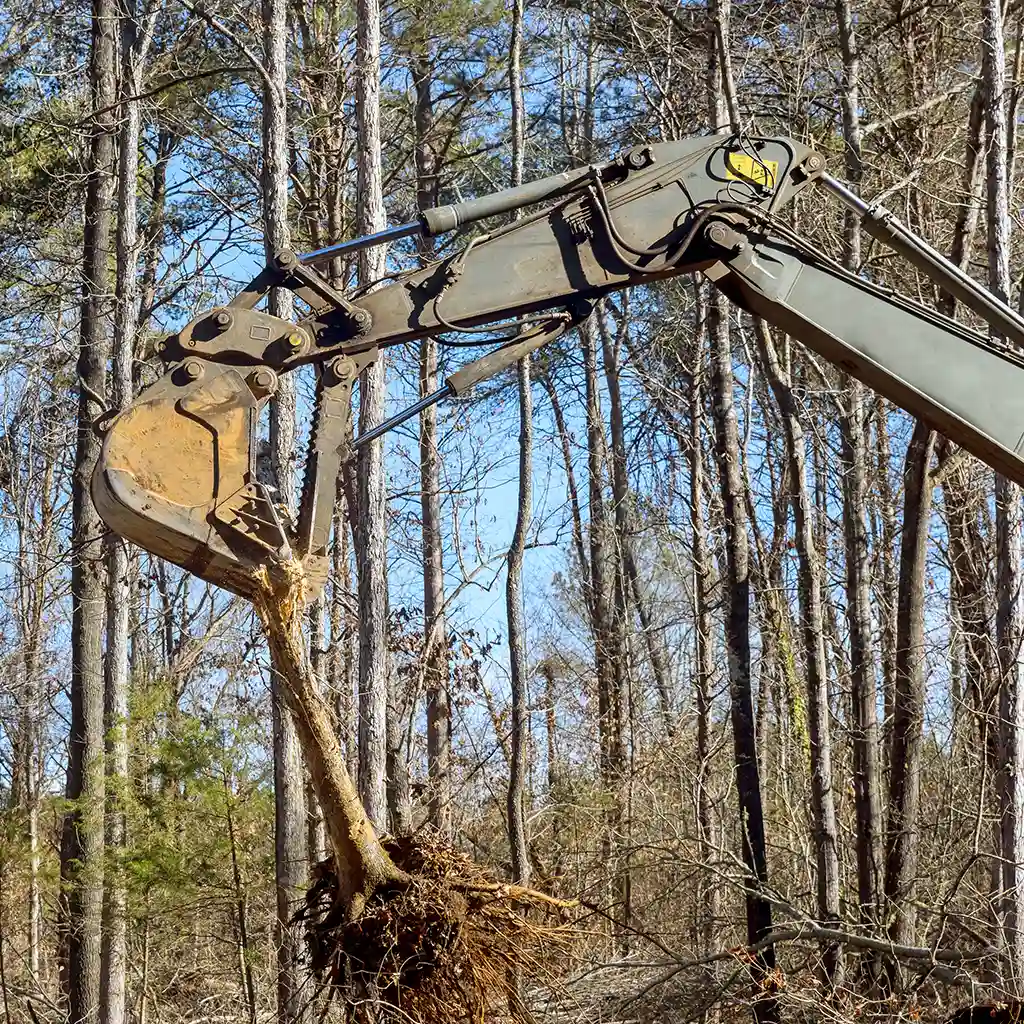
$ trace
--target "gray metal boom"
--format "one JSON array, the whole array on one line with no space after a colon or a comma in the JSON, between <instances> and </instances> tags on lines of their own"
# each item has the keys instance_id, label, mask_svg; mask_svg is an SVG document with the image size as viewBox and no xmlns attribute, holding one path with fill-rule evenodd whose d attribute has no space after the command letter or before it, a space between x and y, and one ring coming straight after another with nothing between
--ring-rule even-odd
<instances>
[{"instance_id":1,"label":"gray metal boom","mask_svg":"<svg viewBox=\"0 0 1024 1024\"><path fill-rule=\"evenodd\" d=\"M199 316L158 347L169 370L108 425L92 491L100 515L116 532L220 585L245 594L268 563L294 554L303 559L313 595L322 581L339 469L352 450L443 397L460 393L564 333L588 315L593 301L608 293L700 271L729 297L922 419L1008 477L1024 485L1024 360L1006 341L1024 346L1024 319L876 204L872 206L825 173L822 155L793 139L705 137L638 147L615 159L420 214L413 223L300 256L285 251L227 305ZM863 226L990 324L992 339L848 271L787 228L777 216L783 207L815 182L860 216ZM463 336L462 344L500 343L450 376L442 388L362 437L351 438L350 401L355 380L386 346L437 335ZM303 364L317 367L317 396L299 514L292 525L255 472L259 415L284 374ZM315 265L382 242L465 229L478 225L460 250L436 263L392 278L377 290L341 292ZM255 309L271 287L290 287L311 311L300 323L286 322ZM487 227L494 217L541 203L550 204L511 224ZM506 331L487 340L481 331Z\"/></svg>"}]
</instances>

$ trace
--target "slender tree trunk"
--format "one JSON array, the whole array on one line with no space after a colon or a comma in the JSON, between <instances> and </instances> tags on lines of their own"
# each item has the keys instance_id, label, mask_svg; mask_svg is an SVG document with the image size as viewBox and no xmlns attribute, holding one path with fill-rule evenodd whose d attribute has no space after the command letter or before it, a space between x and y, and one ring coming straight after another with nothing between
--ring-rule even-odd
<instances>
[{"instance_id":1,"label":"slender tree trunk","mask_svg":"<svg viewBox=\"0 0 1024 1024\"><path fill-rule=\"evenodd\" d=\"M277 979L277 1013L280 1024L294 1024L305 1019L308 999L303 998L300 962L300 935L290 923L306 880L306 816L304 774L296 730L280 686L285 667L274 664L271 681L274 750ZM267 261L291 245L288 215L287 57L288 22L286 0L263 0L264 53L267 76L263 99L263 214ZM295 422L296 406L294 376L283 374L270 406L270 439L271 461L278 502L294 515L295 505L294 483L296 452ZM268 306L270 314L289 321L292 314L292 294L284 288L272 290Z\"/></svg>"},{"instance_id":2,"label":"slender tree trunk","mask_svg":"<svg viewBox=\"0 0 1024 1024\"><path fill-rule=\"evenodd\" d=\"M794 519L798 564L798 584L804 644L804 662L807 675L807 713L811 761L811 802L817 865L817 910L820 920L835 929L840 925L840 888L837 823L833 783L832 754L829 719L828 676L824 644L821 573L806 478L806 442L788 372L781 366L767 324L757 319L755 328L768 380L777 402L782 419L787 451L789 500ZM843 965L841 949L835 942L823 945L821 964L823 979L833 990L842 983Z\"/></svg>"},{"instance_id":3,"label":"slender tree trunk","mask_svg":"<svg viewBox=\"0 0 1024 1024\"><path fill-rule=\"evenodd\" d=\"M932 489L929 473L935 434L921 421L916 423L904 464L904 511L897 614L897 633L890 757L889 814L886 840L885 893L890 918L889 935L896 944L913 944L916 925L915 897L919 835L920 781L924 703L923 659L924 651L924 598L925 568ZM892 959L886 967L890 985L898 984L898 968Z\"/></svg>"},{"instance_id":4,"label":"slender tree trunk","mask_svg":"<svg viewBox=\"0 0 1024 1024\"><path fill-rule=\"evenodd\" d=\"M137 592L133 558L126 541L110 534L107 539L107 568L105 716L107 796L105 838L108 854L103 916L100 1019L103 1024L123 1024L126 1012L127 895L121 862L127 847L125 800L128 781L128 744L129 636L131 603ZM122 118L119 143L118 214L116 237L116 303L110 384L111 407L120 412L133 399L133 360L139 313L137 270L139 250L137 200L141 121L140 104L131 98L141 93L143 66L153 19L140 29L135 0L121 0Z\"/></svg>"},{"instance_id":5,"label":"slender tree trunk","mask_svg":"<svg viewBox=\"0 0 1024 1024\"><path fill-rule=\"evenodd\" d=\"M1000 771L996 778L1000 806L1002 877L999 912L1007 956L1007 983L1019 993L1024 982L1024 679L1020 670L1022 632L1021 583L1021 489L1003 476L997 476L995 500L996 520L996 635L1000 674ZM1009 267L1010 241L1008 166L1007 87L1003 11L999 0L982 0L982 69L987 143L988 281L990 291L1007 302L1011 288Z\"/></svg>"},{"instance_id":6,"label":"slender tree trunk","mask_svg":"<svg viewBox=\"0 0 1024 1024\"><path fill-rule=\"evenodd\" d=\"M706 867L701 880L704 948L709 955L717 952L719 945L720 889L714 872L709 868L715 857L715 829L710 788L712 776L712 697L715 674L712 645L713 639L709 589L713 574L708 550L706 512L706 488L703 459L703 434L705 415L705 354L704 333L706 329L707 285L699 285L696 289L698 308L689 404L690 422L689 448L690 458L690 517L692 541L694 621L694 678L697 708L697 745L696 810L699 859Z\"/></svg>"},{"instance_id":7,"label":"slender tree trunk","mask_svg":"<svg viewBox=\"0 0 1024 1024\"><path fill-rule=\"evenodd\" d=\"M239 947L240 970L245 994L248 1024L257 1024L257 1012L256 994L248 929L247 902L238 859L238 850L232 808L234 797L226 774L224 780L224 792L233 884L235 896Z\"/></svg>"},{"instance_id":8,"label":"slender tree trunk","mask_svg":"<svg viewBox=\"0 0 1024 1024\"><path fill-rule=\"evenodd\" d=\"M389 688L387 561L387 512L382 438L360 447L357 466L358 510L354 523L359 606L359 790L370 819L379 830L386 827L388 812L386 778L387 735L386 728ZM385 227L382 187L380 116L380 58L381 36L379 0L357 0L356 97L358 146L357 155L357 228L360 235L376 233ZM385 412L385 367L383 356L363 372L360 378L359 428L362 433L383 421ZM383 246L362 249L358 261L358 279L365 287L383 275L386 253Z\"/></svg>"},{"instance_id":9,"label":"slender tree trunk","mask_svg":"<svg viewBox=\"0 0 1024 1024\"><path fill-rule=\"evenodd\" d=\"M64 817L61 856L63 943L62 983L68 1003L69 1024L92 1024L100 1011L101 925L103 889L104 799L104 682L103 639L105 624L105 581L101 523L90 497L90 482L101 444L92 425L103 410L93 396L104 396L108 338L106 322L110 312L110 276L116 121L114 106L116 96L117 12L114 0L93 0L89 67L90 103L92 111L83 247L81 323L77 372L80 382L72 502L73 529L70 735L66 795L72 805Z\"/></svg>"},{"instance_id":10,"label":"slender tree trunk","mask_svg":"<svg viewBox=\"0 0 1024 1024\"><path fill-rule=\"evenodd\" d=\"M876 700L875 653L872 640L869 541L866 517L868 491L864 391L859 381L847 380L848 398L840 423L843 449L843 515L850 660L854 792L857 829L857 873L860 920L867 925L877 921L882 880L882 839L883 831ZM835 6L844 73L841 100L843 119L845 174L850 185L857 189L863 178L858 45L850 0L836 0ZM852 212L845 213L843 263L856 273L860 263L860 223Z\"/></svg>"},{"instance_id":11,"label":"slender tree trunk","mask_svg":"<svg viewBox=\"0 0 1024 1024\"><path fill-rule=\"evenodd\" d=\"M451 832L451 731L450 674L444 588L443 541L441 530L441 488L438 437L437 406L432 406L421 413L419 445L424 578L424 670L426 689L427 759L429 785L428 809L431 822L444 836ZM412 67L415 102L417 203L419 210L438 206L439 162L434 150L433 69L428 52L415 54ZM436 392L438 385L438 354L436 340L427 337L420 342L419 380L421 397ZM422 238L419 243L421 260L430 261L433 253L433 240ZM419 43L425 49L430 43L425 39Z\"/></svg>"},{"instance_id":12,"label":"slender tree trunk","mask_svg":"<svg viewBox=\"0 0 1024 1024\"><path fill-rule=\"evenodd\" d=\"M612 490L616 541L619 560L619 578L616 589L620 635L624 635L628 622L628 605L630 598L638 613L654 679L660 713L666 736L672 738L674 731L668 677L668 668L663 648L655 636L652 618L640 581L632 537L632 516L627 472L625 431L620 379L620 335L617 339L611 335L603 321L599 320L604 368L609 400L609 414L612 460ZM620 328L621 332L628 331L628 312Z\"/></svg>"},{"instance_id":13,"label":"slender tree trunk","mask_svg":"<svg viewBox=\"0 0 1024 1024\"><path fill-rule=\"evenodd\" d=\"M510 773L507 794L507 815L513 880L521 884L528 882L530 870L525 812L525 797L529 738L527 641L522 579L525 548L532 515L532 405L530 359L526 357L517 362L517 375L520 425L519 440L519 477L516 524L507 557L506 606L510 663L511 704ZM523 101L521 61L524 8L523 0L512 0L512 34L508 75L512 122L511 187L523 184Z\"/></svg>"},{"instance_id":14,"label":"slender tree trunk","mask_svg":"<svg viewBox=\"0 0 1024 1024\"><path fill-rule=\"evenodd\" d=\"M771 905L758 890L769 881L751 685L749 554L746 511L739 460L739 435L733 393L732 352L726 299L716 291L710 300L708 322L711 351L711 393L725 533L726 574L723 582L726 598L725 635L731 694L736 787L742 828L742 858L747 871L746 890L747 938L751 944L759 941L772 930ZM709 27L708 76L709 121L716 127L726 122L726 95L734 96L729 71L729 0L708 0ZM753 1008L757 1023L778 1021L778 1002L770 987L763 989ZM774 946L763 947L752 966L755 978L763 983L776 964ZM733 103L729 103L728 120L738 130L738 114Z\"/></svg>"},{"instance_id":15,"label":"slender tree trunk","mask_svg":"<svg viewBox=\"0 0 1024 1024\"><path fill-rule=\"evenodd\" d=\"M605 861L616 920L621 921L628 908L628 877L620 862L619 838L623 814L622 785L625 773L624 726L624 652L616 609L615 586L618 574L604 492L607 457L597 364L596 344L593 325L588 322L580 326L585 376L589 495L588 505L589 523L590 608L598 702L598 723L601 775L609 799L603 844ZM619 947L625 940L624 929L616 927L613 942Z\"/></svg>"}]
</instances>

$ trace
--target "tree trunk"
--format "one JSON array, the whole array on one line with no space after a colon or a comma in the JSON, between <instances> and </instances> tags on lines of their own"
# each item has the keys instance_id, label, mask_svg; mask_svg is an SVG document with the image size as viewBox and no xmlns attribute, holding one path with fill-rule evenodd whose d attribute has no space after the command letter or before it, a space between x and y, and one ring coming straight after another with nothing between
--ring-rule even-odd
<instances>
[{"instance_id":1,"label":"tree trunk","mask_svg":"<svg viewBox=\"0 0 1024 1024\"><path fill-rule=\"evenodd\" d=\"M756 943L772 931L771 905L758 890L769 881L751 685L749 556L746 513L739 459L738 427L733 395L733 377L728 308L725 297L715 291L709 304L708 326L711 349L712 405L725 532L726 576L723 582L726 598L725 636L730 683L735 775L742 833L742 855L747 874L745 893L748 943ZM726 122L726 95L734 95L728 67L730 0L709 0L708 98L710 123L716 127ZM778 1021L778 1002L771 988L764 987L753 1007L757 1023ZM756 981L764 984L775 965L774 946L763 947L751 967ZM729 103L728 120L735 131L739 131L734 103Z\"/></svg>"},{"instance_id":2,"label":"tree trunk","mask_svg":"<svg viewBox=\"0 0 1024 1024\"><path fill-rule=\"evenodd\" d=\"M612 491L616 542L619 558L616 598L618 604L619 634L623 637L627 626L627 608L630 597L637 610L654 680L662 722L667 738L673 738L674 730L668 676L668 668L663 647L655 636L653 621L639 577L631 531L633 519L627 471L625 429L620 380L620 338L613 338L603 321L599 319L604 369L609 400L609 418L612 456ZM622 298L624 310L620 332L629 330L628 296Z\"/></svg>"},{"instance_id":3,"label":"tree trunk","mask_svg":"<svg viewBox=\"0 0 1024 1024\"><path fill-rule=\"evenodd\" d=\"M306 817L304 777L295 727L286 707L280 683L286 672L283 665L273 664L271 687L274 749L277 982L277 1013L280 1024L294 1024L305 1019L308 1000L302 996L299 931L290 924L306 880ZM267 262L291 244L288 214L287 55L288 22L286 0L263 0L264 55L267 75L263 97L263 216ZM294 481L296 452L295 424L296 396L294 375L283 375L270 405L270 456L278 503L293 515L295 507ZM271 290L268 309L272 315L290 321L293 308L291 292L283 288Z\"/></svg>"},{"instance_id":4,"label":"tree trunk","mask_svg":"<svg viewBox=\"0 0 1024 1024\"><path fill-rule=\"evenodd\" d=\"M920 779L924 701L923 659L924 655L924 600L925 568L932 489L930 470L935 434L921 421L917 422L904 463L904 504L896 630L897 634L890 755L889 814L886 840L885 893L891 922L888 931L895 944L913 945L916 923L915 896L919 831ZM891 986L898 984L898 967L891 958L886 968Z\"/></svg>"},{"instance_id":5,"label":"tree trunk","mask_svg":"<svg viewBox=\"0 0 1024 1024\"><path fill-rule=\"evenodd\" d=\"M882 838L883 832L876 699L875 653L872 638L869 541L866 516L868 498L864 390L858 381L847 380L848 399L840 421L843 450L843 513L848 627L849 631L854 791L857 831L856 851L859 913L861 922L869 925L877 921L882 878ZM841 99L843 118L845 170L847 181L856 189L863 179L858 46L850 0L836 0L835 6L844 73ZM860 220L847 210L844 229L844 265L854 272L860 271Z\"/></svg>"},{"instance_id":6,"label":"tree trunk","mask_svg":"<svg viewBox=\"0 0 1024 1024\"><path fill-rule=\"evenodd\" d=\"M624 733L624 656L618 626L614 589L618 577L617 561L611 540L604 490L607 457L598 377L594 327L589 321L580 326L585 377L589 496L588 504L589 524L590 610L598 704L598 728L601 779L609 794L603 848L615 920L620 921L628 906L628 878L619 861L618 839L622 818L622 784L625 770ZM618 947L624 940L624 930L616 924L613 938Z\"/></svg>"},{"instance_id":7,"label":"tree trunk","mask_svg":"<svg viewBox=\"0 0 1024 1024\"><path fill-rule=\"evenodd\" d=\"M63 943L62 983L68 1002L69 1024L93 1021L98 1016L101 992L101 923L103 890L104 796L104 682L103 641L105 621L102 525L90 497L90 482L101 444L92 426L103 410L94 397L105 394L105 369L108 344L106 320L110 312L110 277L116 121L116 44L117 12L114 0L93 0L89 68L89 98L92 111L83 247L81 322L77 371L80 382L72 501L73 533L70 728L66 797L73 803L64 817L61 852Z\"/></svg>"},{"instance_id":8,"label":"tree trunk","mask_svg":"<svg viewBox=\"0 0 1024 1024\"><path fill-rule=\"evenodd\" d=\"M787 481L795 528L798 563L798 584L804 646L804 662L807 675L807 713L811 761L811 803L817 863L817 911L819 919L829 928L838 928L840 923L840 887L837 824L833 783L832 750L829 721L828 674L825 654L821 575L807 484L805 436L788 372L783 368L774 349L774 342L764 321L756 320L755 329L768 381L777 401L785 435L788 464ZM833 990L841 984L843 972L842 949L835 943L825 943L822 948L821 967L824 982Z\"/></svg>"},{"instance_id":9,"label":"tree trunk","mask_svg":"<svg viewBox=\"0 0 1024 1024\"><path fill-rule=\"evenodd\" d=\"M100 1024L123 1024L126 1012L127 899L122 862L128 844L124 806L128 776L128 745L129 633L132 602L136 597L134 560L126 542L112 533L107 539L107 567L105 717L107 795L105 838L108 853L103 915ZM116 304L110 380L112 409L119 411L127 407L133 398L133 360L139 315L138 263L139 249L137 203L141 116L140 103L132 98L142 91L143 67L154 20L149 16L141 27L135 0L122 0L120 15L122 73L121 82L122 119L119 138L118 214L116 238Z\"/></svg>"},{"instance_id":10,"label":"tree trunk","mask_svg":"<svg viewBox=\"0 0 1024 1024\"><path fill-rule=\"evenodd\" d=\"M690 520L692 537L694 646L694 679L697 709L697 741L696 810L699 860L706 869L702 872L700 909L704 916L702 937L707 954L714 954L720 945L719 930L720 897L718 883L711 866L715 858L715 830L710 789L712 774L712 698L715 674L712 645L713 639L709 594L709 587L713 574L708 548L706 512L706 490L703 459L703 427L705 415L705 354L704 333L706 329L707 285L697 285L698 310L689 401L690 423L689 446L690 470Z\"/></svg>"},{"instance_id":11,"label":"tree trunk","mask_svg":"<svg viewBox=\"0 0 1024 1024\"><path fill-rule=\"evenodd\" d=\"M995 500L996 522L996 639L999 662L1000 771L995 780L999 796L1002 870L999 912L1007 958L1007 984L1019 993L1024 982L1024 681L1020 667L1022 634L1021 583L1021 490L1016 484L997 474ZM1006 302L1010 294L1010 224L1008 202L1008 133L1006 103L1007 86L1002 5L996 0L982 0L982 67L987 145L988 280L989 290Z\"/></svg>"},{"instance_id":12,"label":"tree trunk","mask_svg":"<svg viewBox=\"0 0 1024 1024\"><path fill-rule=\"evenodd\" d=\"M423 552L424 620L424 671L426 695L427 761L429 786L428 809L430 821L445 837L451 832L451 730L450 675L444 589L443 540L441 530L441 492L437 413L436 405L421 412L419 445ZM438 205L439 163L433 148L434 120L432 92L433 70L427 53L417 53L413 59L412 74L415 98L417 209L428 209ZM420 341L419 381L421 398L437 391L438 358L437 343L432 337ZM420 257L425 263L433 257L432 239L422 238L419 243Z\"/></svg>"},{"instance_id":13,"label":"tree trunk","mask_svg":"<svg viewBox=\"0 0 1024 1024\"><path fill-rule=\"evenodd\" d=\"M378 829L386 828L388 812L386 778L387 740L386 720L389 698L388 600L387 585L387 518L383 438L360 447L357 463L358 499L353 528L358 579L359 619L359 790L370 818ZM379 98L381 33L379 0L356 0L357 35L355 81L358 146L357 155L357 229L360 236L384 229ZM360 375L359 429L364 433L384 420L386 387L383 355ZM366 286L378 280L384 272L386 253L382 245L361 250L358 259L359 284Z\"/></svg>"},{"instance_id":14,"label":"tree trunk","mask_svg":"<svg viewBox=\"0 0 1024 1024\"><path fill-rule=\"evenodd\" d=\"M358 918L368 896L381 885L404 885L409 878L395 868L380 842L345 764L328 706L319 691L303 638L304 606L304 578L300 564L292 562L276 568L273 575L266 571L255 603L268 637L277 684L291 710L303 756L310 772L313 788L325 816L325 827L333 855L338 882L339 909L348 920Z\"/></svg>"},{"instance_id":15,"label":"tree trunk","mask_svg":"<svg viewBox=\"0 0 1024 1024\"><path fill-rule=\"evenodd\" d=\"M510 771L506 804L513 880L524 885L529 879L530 867L526 829L525 798L529 737L527 640L522 580L525 547L532 516L532 404L530 359L526 357L517 362L517 376L520 426L519 439L519 476L516 524L507 557L506 604L510 666L511 703L510 755ZM524 136L521 58L524 8L523 0L512 0L512 33L508 76L511 111L511 187L522 185Z\"/></svg>"}]
</instances>

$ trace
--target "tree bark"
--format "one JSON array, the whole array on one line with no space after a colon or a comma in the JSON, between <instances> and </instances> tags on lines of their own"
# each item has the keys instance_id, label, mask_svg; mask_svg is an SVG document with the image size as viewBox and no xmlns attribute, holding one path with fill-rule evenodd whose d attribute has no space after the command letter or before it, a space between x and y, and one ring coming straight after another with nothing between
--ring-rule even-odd
<instances>
[{"instance_id":1,"label":"tree bark","mask_svg":"<svg viewBox=\"0 0 1024 1024\"><path fill-rule=\"evenodd\" d=\"M108 850L103 913L100 1021L104 1024L123 1024L126 1012L127 896L122 862L127 846L127 827L124 807L128 777L128 741L129 637L132 602L137 598L134 559L127 542L111 534L107 539L107 571L105 701L107 803L105 819L105 843ZM122 121L120 129L117 201L118 211L116 238L116 304L110 380L110 405L117 412L127 407L134 396L133 361L140 309L137 273L139 252L137 200L141 125L141 108L135 97L142 91L143 68L154 21L148 12L141 26L135 0L121 0L120 8Z\"/></svg>"},{"instance_id":2,"label":"tree bark","mask_svg":"<svg viewBox=\"0 0 1024 1024\"><path fill-rule=\"evenodd\" d=\"M525 798L529 736L527 640L522 581L525 548L532 515L532 404L530 359L526 357L517 362L517 375L519 414L519 475L516 523L507 558L506 596L511 692L510 769L506 806L513 880L521 885L529 880L530 867L526 829ZM523 102L521 60L524 8L523 0L512 0L512 33L508 76L511 111L511 187L521 186L523 178Z\"/></svg>"},{"instance_id":3,"label":"tree bark","mask_svg":"<svg viewBox=\"0 0 1024 1024\"><path fill-rule=\"evenodd\" d=\"M300 961L301 941L297 929L290 923L303 890L307 874L305 785L297 734L280 686L286 669L280 664L272 664L271 687L274 753L277 980L277 1014L280 1024L295 1024L305 1019L309 1000L303 997ZM291 245L288 209L287 47L288 27L286 0L263 0L263 38L266 75L263 93L263 164L262 173L264 236L268 262ZM282 375L270 406L270 456L278 503L291 515L295 515L296 397L294 375ZM271 315L290 321L293 309L292 293L282 287L271 291L268 308Z\"/></svg>"},{"instance_id":4,"label":"tree bark","mask_svg":"<svg viewBox=\"0 0 1024 1024\"><path fill-rule=\"evenodd\" d=\"M90 497L90 482L101 444L92 426L103 410L94 396L104 396L108 338L106 322L110 312L110 273L116 127L116 45L117 12L114 0L93 0L89 65L89 97L92 110L83 246L80 336L77 371L80 382L72 502L73 527L71 667L71 715L66 795L71 804L63 823L61 862L63 938L62 985L67 1000L69 1024L91 1023L98 1015L101 993L101 923L103 892L104 796L104 684L103 639L105 624L105 580L101 522Z\"/></svg>"},{"instance_id":5,"label":"tree bark","mask_svg":"<svg viewBox=\"0 0 1024 1024\"><path fill-rule=\"evenodd\" d=\"M858 381L847 379L848 398L840 422L843 451L842 479L847 621L849 631L854 791L857 832L856 850L859 914L864 925L877 921L882 880L882 839L883 831L876 700L875 650L872 640L869 539L866 518L868 499L864 390ZM845 174L848 181L855 189L863 180L859 53L850 0L836 0L835 6L844 75L840 96L843 118ZM846 267L857 273L860 262L860 230L858 218L849 210L845 213L843 259Z\"/></svg>"},{"instance_id":6,"label":"tree bark","mask_svg":"<svg viewBox=\"0 0 1024 1024\"><path fill-rule=\"evenodd\" d=\"M419 445L423 552L424 622L424 671L426 695L427 761L429 787L427 812L432 823L445 837L451 833L451 732L450 673L444 589L443 543L441 529L441 492L437 408L432 406L421 413ZM415 103L414 121L416 136L415 156L418 210L438 206L440 165L434 149L433 71L426 40L418 40L420 51L413 56L412 69ZM419 382L421 398L432 393L438 388L438 354L436 340L426 337L420 343ZM433 241L424 237L419 243L421 261L429 261L433 254Z\"/></svg>"},{"instance_id":7,"label":"tree bark","mask_svg":"<svg viewBox=\"0 0 1024 1024\"><path fill-rule=\"evenodd\" d=\"M1024 982L1024 679L1020 669L1022 632L1021 577L1021 488L1004 477L997 475L995 498L996 526L996 639L999 663L1000 770L995 781L999 792L1002 871L999 911L1007 957L1007 983L1019 993ZM1006 302L1010 294L1010 222L1009 213L1007 95L1003 10L999 0L982 0L982 67L987 145L988 280L989 290Z\"/></svg>"},{"instance_id":8,"label":"tree bark","mask_svg":"<svg viewBox=\"0 0 1024 1024\"><path fill-rule=\"evenodd\" d=\"M746 511L739 460L738 428L733 393L733 373L728 311L725 297L715 292L709 304L708 326L711 350L711 393L725 534L726 573L723 583L726 596L725 636L730 686L735 775L742 833L742 857L747 873L745 894L748 942L755 944L772 931L771 903L758 891L769 881L751 685L749 555ZM709 0L708 98L710 123L716 127L726 122L725 95L733 92L728 68L730 0ZM763 988L754 1005L754 1018L760 1024L779 1020L778 1001L770 987ZM765 983L775 966L775 947L769 945L760 950L751 968L756 982ZM729 120L738 131L738 114L730 103Z\"/></svg>"},{"instance_id":9,"label":"tree bark","mask_svg":"<svg viewBox=\"0 0 1024 1024\"><path fill-rule=\"evenodd\" d=\"M795 529L798 564L798 585L804 645L804 663L807 676L807 715L810 744L812 813L817 864L817 911L819 920L833 928L840 924L840 885L837 822L833 782L832 749L829 720L828 671L825 657L821 573L807 486L806 447L804 431L788 372L780 363L768 328L764 321L756 320L755 330L768 381L778 404L785 436L788 463L787 482ZM843 982L843 964L841 948L836 943L826 943L822 948L821 965L823 981L833 990Z\"/></svg>"},{"instance_id":10,"label":"tree bark","mask_svg":"<svg viewBox=\"0 0 1024 1024\"><path fill-rule=\"evenodd\" d=\"M304 612L304 577L301 565L292 561L275 569L274 575L266 572L255 602L266 632L279 687L291 711L305 762L309 768L313 787L322 809L339 885L338 908L347 920L358 919L366 900L379 886L407 884L409 878L394 866L380 842L366 810L348 772L327 705L319 691L306 648L303 632Z\"/></svg>"},{"instance_id":11,"label":"tree bark","mask_svg":"<svg viewBox=\"0 0 1024 1024\"><path fill-rule=\"evenodd\" d=\"M357 463L358 499L353 528L358 579L359 617L359 790L372 823L379 829L386 828L388 811L386 777L389 674L387 566L387 517L383 439L374 440L360 448ZM380 9L378 0L356 0L357 37L355 78L357 133L357 230L360 235L375 233L386 227L383 203L380 122ZM386 387L383 355L360 375L359 429L364 433L384 420ZM362 249L358 258L358 279L363 287L377 281L384 272L386 253L383 246Z\"/></svg>"},{"instance_id":12,"label":"tree bark","mask_svg":"<svg viewBox=\"0 0 1024 1024\"><path fill-rule=\"evenodd\" d=\"M935 437L927 425L918 420L907 451L904 466L904 503L897 614L895 665L890 756L889 815L886 840L885 893L890 919L889 934L895 944L912 945L916 926L915 894L919 835L920 781L924 703L923 657L924 653L924 600L925 568L932 489L930 467ZM898 984L898 967L891 958L886 966L890 985Z\"/></svg>"},{"instance_id":13,"label":"tree bark","mask_svg":"<svg viewBox=\"0 0 1024 1024\"><path fill-rule=\"evenodd\" d=\"M703 434L705 414L705 342L707 303L707 285L698 285L695 290L698 303L689 403L690 423L689 446L690 472L690 521L692 538L694 625L694 679L697 709L696 747L697 769L695 786L698 846L700 861L706 866L701 882L701 910L704 915L702 938L708 953L716 952L720 944L719 933L720 896L716 876L710 868L715 856L715 830L710 789L712 774L712 698L715 675L712 645L713 639L709 592L713 573L708 548L706 512L706 490L703 455Z\"/></svg>"}]
</instances>

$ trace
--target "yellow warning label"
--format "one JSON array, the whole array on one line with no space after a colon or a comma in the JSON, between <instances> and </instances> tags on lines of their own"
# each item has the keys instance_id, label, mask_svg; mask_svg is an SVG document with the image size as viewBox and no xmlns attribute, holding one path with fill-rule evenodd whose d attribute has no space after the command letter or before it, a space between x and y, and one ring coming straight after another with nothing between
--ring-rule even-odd
<instances>
[{"instance_id":1,"label":"yellow warning label","mask_svg":"<svg viewBox=\"0 0 1024 1024\"><path fill-rule=\"evenodd\" d=\"M774 190L777 181L778 169L778 162L756 159L744 153L728 153L726 157L727 167L727 178L734 180L739 180L751 182L768 190Z\"/></svg>"}]
</instances>

